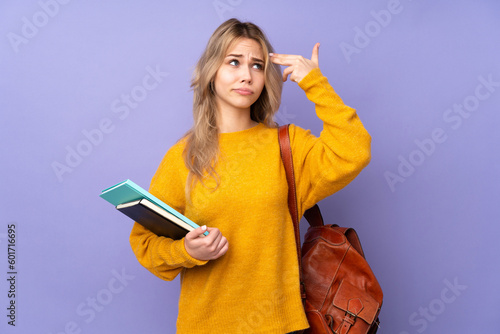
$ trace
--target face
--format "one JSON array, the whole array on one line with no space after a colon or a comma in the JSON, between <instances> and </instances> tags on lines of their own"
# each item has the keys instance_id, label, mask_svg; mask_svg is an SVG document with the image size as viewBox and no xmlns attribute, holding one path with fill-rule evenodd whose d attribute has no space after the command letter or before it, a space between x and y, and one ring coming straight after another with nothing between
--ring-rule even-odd
<instances>
[{"instance_id":1,"label":"face","mask_svg":"<svg viewBox=\"0 0 500 334\"><path fill-rule=\"evenodd\" d=\"M240 38L233 43L229 48L221 65L217 72L214 80L216 100L219 111L223 113L227 111L231 112L238 111L250 112L250 107L259 97L263 89L265 81L264 70L264 58L262 48L255 40L244 38Z\"/></svg>"}]
</instances>

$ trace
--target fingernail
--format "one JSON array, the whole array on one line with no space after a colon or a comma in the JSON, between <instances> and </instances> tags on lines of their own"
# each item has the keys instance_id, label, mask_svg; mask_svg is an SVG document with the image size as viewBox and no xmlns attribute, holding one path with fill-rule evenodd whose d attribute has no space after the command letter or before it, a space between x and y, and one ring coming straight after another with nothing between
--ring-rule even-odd
<instances>
[{"instance_id":1,"label":"fingernail","mask_svg":"<svg viewBox=\"0 0 500 334\"><path fill-rule=\"evenodd\" d=\"M206 225L204 225L200 228L202 228L202 230L206 230L207 229Z\"/></svg>"},{"instance_id":2,"label":"fingernail","mask_svg":"<svg viewBox=\"0 0 500 334\"><path fill-rule=\"evenodd\" d=\"M269 53L269 56L272 57L274 56L274 53Z\"/></svg>"}]
</instances>

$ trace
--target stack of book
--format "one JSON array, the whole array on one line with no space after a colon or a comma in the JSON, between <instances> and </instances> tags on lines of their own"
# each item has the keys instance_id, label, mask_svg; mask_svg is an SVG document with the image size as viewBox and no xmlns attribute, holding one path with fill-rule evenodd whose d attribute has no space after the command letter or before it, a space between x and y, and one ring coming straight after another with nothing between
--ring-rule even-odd
<instances>
[{"instance_id":1,"label":"stack of book","mask_svg":"<svg viewBox=\"0 0 500 334\"><path fill-rule=\"evenodd\" d=\"M112 204L121 212L159 236L163 236L175 239L181 239L189 232L199 227L198 225L130 180L126 180L117 184L102 191L100 196ZM205 235L209 233L205 232Z\"/></svg>"}]
</instances>

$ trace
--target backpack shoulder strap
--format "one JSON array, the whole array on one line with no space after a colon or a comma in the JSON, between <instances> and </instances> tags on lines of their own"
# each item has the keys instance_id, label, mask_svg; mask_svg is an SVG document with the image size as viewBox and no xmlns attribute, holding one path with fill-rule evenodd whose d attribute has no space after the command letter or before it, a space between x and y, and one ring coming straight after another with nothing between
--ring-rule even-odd
<instances>
[{"instance_id":1,"label":"backpack shoulder strap","mask_svg":"<svg viewBox=\"0 0 500 334\"><path fill-rule=\"evenodd\" d=\"M283 163L285 169L288 186L288 207L292 218L296 243L296 247L298 259L300 283L301 296L304 303L306 298L305 291L305 287L303 281L301 248L300 235L298 211L293 164L293 160L289 135L289 124L278 127L278 136L280 147L280 152Z\"/></svg>"},{"instance_id":2,"label":"backpack shoulder strap","mask_svg":"<svg viewBox=\"0 0 500 334\"><path fill-rule=\"evenodd\" d=\"M294 173L292 152L291 150L289 132L289 124L279 127L278 137L280 146L281 157L284 165L288 186L288 207L294 223L297 227L295 230L298 235L297 242L300 248L300 231L298 228L300 220L298 216L298 212L295 177ZM304 216L311 226L323 226L324 224L319 206L316 204L312 207L304 212Z\"/></svg>"},{"instance_id":3,"label":"backpack shoulder strap","mask_svg":"<svg viewBox=\"0 0 500 334\"><path fill-rule=\"evenodd\" d=\"M279 127L278 137L280 146L280 152L282 161L285 169L288 186L288 205L289 209L294 225L299 222L297 202L295 184L295 178L294 173L292 152L291 150L289 132L289 124ZM299 240L299 246L300 244L300 238Z\"/></svg>"}]
</instances>

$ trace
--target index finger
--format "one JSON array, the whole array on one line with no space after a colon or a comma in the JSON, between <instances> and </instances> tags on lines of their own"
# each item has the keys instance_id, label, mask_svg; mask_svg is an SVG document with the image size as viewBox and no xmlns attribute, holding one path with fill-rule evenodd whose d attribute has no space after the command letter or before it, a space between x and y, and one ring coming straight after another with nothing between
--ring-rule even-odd
<instances>
[{"instance_id":1,"label":"index finger","mask_svg":"<svg viewBox=\"0 0 500 334\"><path fill-rule=\"evenodd\" d=\"M276 64L289 66L293 64L292 61L302 56L296 55L284 54L270 53L269 55L272 62Z\"/></svg>"}]
</instances>

